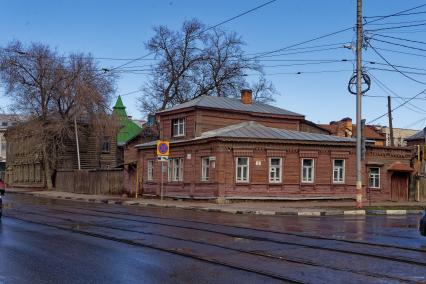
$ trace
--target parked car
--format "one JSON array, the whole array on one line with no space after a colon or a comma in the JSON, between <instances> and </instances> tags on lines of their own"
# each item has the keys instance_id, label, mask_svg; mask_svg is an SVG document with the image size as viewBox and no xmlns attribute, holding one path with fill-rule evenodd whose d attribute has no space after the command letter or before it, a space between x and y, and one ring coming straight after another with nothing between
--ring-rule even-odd
<instances>
[{"instance_id":1,"label":"parked car","mask_svg":"<svg viewBox=\"0 0 426 284\"><path fill-rule=\"evenodd\" d=\"M426 236L426 210L425 210L421 219L420 218L420 223L419 230L421 235Z\"/></svg>"},{"instance_id":2,"label":"parked car","mask_svg":"<svg viewBox=\"0 0 426 284\"><path fill-rule=\"evenodd\" d=\"M2 215L2 200L3 196L5 193L5 184L1 178L0 181L0 219Z\"/></svg>"}]
</instances>

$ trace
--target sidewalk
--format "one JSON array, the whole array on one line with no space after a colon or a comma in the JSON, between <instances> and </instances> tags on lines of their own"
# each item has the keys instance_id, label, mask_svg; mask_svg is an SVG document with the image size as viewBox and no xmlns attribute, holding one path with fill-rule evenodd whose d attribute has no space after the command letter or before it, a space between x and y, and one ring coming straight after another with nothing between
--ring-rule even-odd
<instances>
[{"instance_id":1,"label":"sidewalk","mask_svg":"<svg viewBox=\"0 0 426 284\"><path fill-rule=\"evenodd\" d=\"M84 202L130 205L137 206L149 206L173 208L214 212L222 212L236 214L277 215L319 216L342 215L391 215L420 214L426 207L426 202L378 202L371 205L365 204L363 210L357 210L353 201L246 201L223 204L218 204L204 201L184 200L186 201L166 199L162 201L158 199L144 198L130 198L118 196L104 195L91 195L51 191L42 191L31 189L24 189L8 188L5 194L19 194L35 196L44 198L74 200Z\"/></svg>"}]
</instances>

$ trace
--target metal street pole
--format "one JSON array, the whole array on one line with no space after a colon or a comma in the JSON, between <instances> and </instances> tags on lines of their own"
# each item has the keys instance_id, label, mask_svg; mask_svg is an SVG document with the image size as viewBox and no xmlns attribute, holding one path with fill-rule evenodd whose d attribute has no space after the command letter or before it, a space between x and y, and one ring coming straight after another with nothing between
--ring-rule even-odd
<instances>
[{"instance_id":1,"label":"metal street pole","mask_svg":"<svg viewBox=\"0 0 426 284\"><path fill-rule=\"evenodd\" d=\"M356 198L357 208L362 208L362 197L363 193L362 186L362 164L361 166L362 136L361 122L362 116L362 75L362 46L363 38L362 15L362 0L357 0L357 20L356 29L357 33L356 48L356 123L357 127L356 132Z\"/></svg>"},{"instance_id":2,"label":"metal street pole","mask_svg":"<svg viewBox=\"0 0 426 284\"><path fill-rule=\"evenodd\" d=\"M162 159L161 164L161 183L160 194L161 202L163 202L163 183L164 167L164 162Z\"/></svg>"},{"instance_id":3,"label":"metal street pole","mask_svg":"<svg viewBox=\"0 0 426 284\"><path fill-rule=\"evenodd\" d=\"M391 98L392 97L388 96L388 111L389 129L390 141L389 146L395 147L394 146L394 137L393 128L392 115Z\"/></svg>"}]
</instances>

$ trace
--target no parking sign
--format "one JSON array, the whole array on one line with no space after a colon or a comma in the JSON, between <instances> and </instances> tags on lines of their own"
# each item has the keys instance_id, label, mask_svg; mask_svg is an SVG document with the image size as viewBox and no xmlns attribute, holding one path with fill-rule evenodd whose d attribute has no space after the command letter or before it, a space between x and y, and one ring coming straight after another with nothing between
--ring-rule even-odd
<instances>
[{"instance_id":1,"label":"no parking sign","mask_svg":"<svg viewBox=\"0 0 426 284\"><path fill-rule=\"evenodd\" d=\"M169 156L169 143L168 141L164 141L158 140L157 143L157 155L160 156Z\"/></svg>"}]
</instances>

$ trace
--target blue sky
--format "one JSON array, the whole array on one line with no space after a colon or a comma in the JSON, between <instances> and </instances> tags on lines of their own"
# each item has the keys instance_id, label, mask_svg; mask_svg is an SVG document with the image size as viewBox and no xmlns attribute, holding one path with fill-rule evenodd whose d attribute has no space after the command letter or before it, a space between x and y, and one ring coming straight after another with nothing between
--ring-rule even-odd
<instances>
[{"instance_id":1,"label":"blue sky","mask_svg":"<svg viewBox=\"0 0 426 284\"><path fill-rule=\"evenodd\" d=\"M19 40L25 43L40 42L48 44L64 54L77 51L91 53L94 57L131 58L139 57L147 53L143 44L153 35L152 26L165 25L177 30L185 19L197 18L209 26L215 24L261 4L267 0L235 1L224 0L208 1L183 0L179 1L163 0L141 1L52 1L0 0L0 47L12 40ZM276 97L276 106L304 114L308 120L325 123L345 117L355 117L355 97L347 92L347 83L352 74L354 55L352 51L341 47L343 43L349 43L355 39L355 31L349 31L298 47L308 49L288 51L286 55L263 58L264 70L267 78L273 82L280 95ZM246 42L245 51L251 53L270 51L355 25L355 0L295 1L279 0L274 3L226 24L221 28L238 32ZM387 18L365 28L375 29L393 26L421 24L415 27L379 31L382 35L420 41L426 40L426 26L421 25L426 19L426 13L413 15ZM426 52L392 45L372 40L372 45L381 49L380 53L393 64L414 68L426 68ZM370 70L371 74L401 97L412 97L426 86L408 79L396 72ZM412 100L413 104L402 107L394 112L394 126L419 129L426 126L426 100ZM424 4L424 1L373 0L364 2L364 16L387 15ZM146 74L122 74L117 84L117 95L135 91L147 80ZM386 112L387 106L386 98L366 97L363 101L363 116L369 121ZM139 119L141 115L137 108L136 98L143 93L135 93L122 97L128 113ZM374 79L368 95L375 96L387 95ZM365 60L383 62L370 48L363 52ZM111 67L119 65L127 61L100 60L100 66ZM397 42L426 49L425 45L381 37L377 39ZM313 52L314 45L334 44L331 49ZM4 98L4 91L0 89L0 107L10 104L10 99ZM426 82L426 75L408 74L418 80ZM385 69L392 69L388 66L368 64L364 66ZM404 55L394 51L411 52L419 55ZM387 126L387 117L376 122ZM402 69L425 74L426 70ZM393 99L393 105L397 106L402 100ZM133 65L147 64L151 61L133 63ZM337 62L324 63L323 60L333 60ZM256 80L255 76L248 76L248 80ZM389 24L389 23L411 22L406 24ZM414 12L426 11L424 7ZM293 64L308 63L308 65Z\"/></svg>"}]
</instances>

